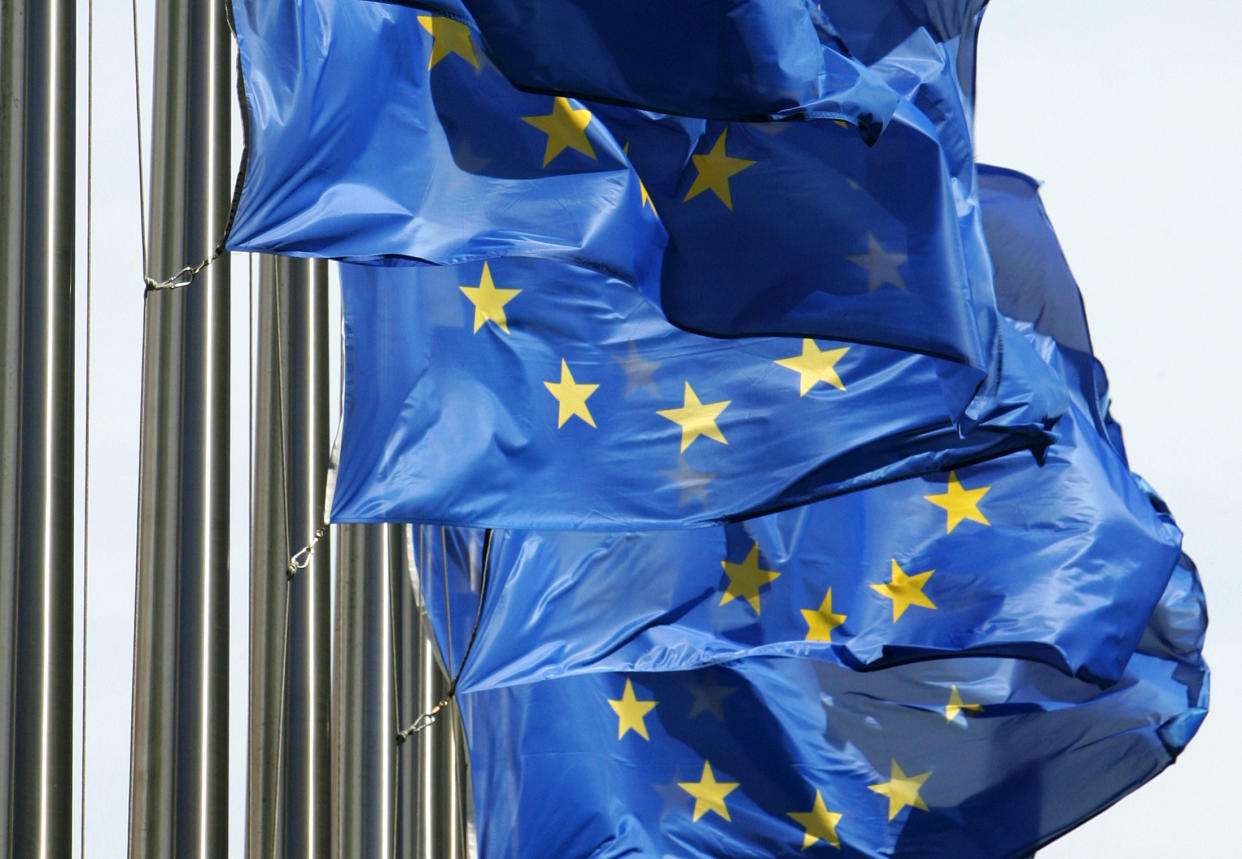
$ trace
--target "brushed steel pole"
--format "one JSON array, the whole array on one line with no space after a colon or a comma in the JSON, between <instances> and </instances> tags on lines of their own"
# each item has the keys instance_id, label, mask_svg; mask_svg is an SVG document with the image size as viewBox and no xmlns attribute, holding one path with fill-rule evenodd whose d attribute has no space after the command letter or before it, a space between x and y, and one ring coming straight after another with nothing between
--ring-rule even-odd
<instances>
[{"instance_id":1,"label":"brushed steel pole","mask_svg":"<svg viewBox=\"0 0 1242 859\"><path fill-rule=\"evenodd\" d=\"M334 682L333 856L377 858L394 856L396 733L393 645L393 578L404 577L404 555L401 525L344 525L340 530Z\"/></svg>"},{"instance_id":2,"label":"brushed steel pole","mask_svg":"<svg viewBox=\"0 0 1242 859\"><path fill-rule=\"evenodd\" d=\"M142 390L130 794L129 854L136 857L221 856L226 853L227 821L229 414L229 267L226 259L208 267L186 288L151 292L145 299ZM161 0L157 3L148 274L159 280L206 258L223 235L229 210L230 41L223 3L188 0Z\"/></svg>"},{"instance_id":3,"label":"brushed steel pole","mask_svg":"<svg viewBox=\"0 0 1242 859\"><path fill-rule=\"evenodd\" d=\"M330 662L330 545L326 535L309 555L309 564L287 580L286 564L323 523L324 494L329 454L328 403L327 262L264 255L260 260L258 339L256 378L254 477L251 546L250 682L246 841L248 857L327 855L331 828L329 726L331 685Z\"/></svg>"},{"instance_id":4,"label":"brushed steel pole","mask_svg":"<svg viewBox=\"0 0 1242 859\"><path fill-rule=\"evenodd\" d=\"M0 848L8 856L68 856L72 846L72 816L74 397L75 20L70 0L3 0L0 4L0 252L0 716L4 730L0 751Z\"/></svg>"}]
</instances>

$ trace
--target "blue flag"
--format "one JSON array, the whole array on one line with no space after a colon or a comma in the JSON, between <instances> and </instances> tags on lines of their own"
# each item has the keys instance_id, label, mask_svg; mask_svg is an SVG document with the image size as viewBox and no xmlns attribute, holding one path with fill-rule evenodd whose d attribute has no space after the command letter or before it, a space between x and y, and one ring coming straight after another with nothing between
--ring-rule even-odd
<instances>
[{"instance_id":1,"label":"blue flag","mask_svg":"<svg viewBox=\"0 0 1242 859\"><path fill-rule=\"evenodd\" d=\"M476 26L484 46L508 79L522 88L627 105L649 110L723 119L751 119L804 110L837 115L878 134L898 100L831 38L835 34L817 6L805 0L742 0L730 3L635 0L622 4L572 0L388 0Z\"/></svg>"},{"instance_id":2,"label":"blue flag","mask_svg":"<svg viewBox=\"0 0 1242 859\"><path fill-rule=\"evenodd\" d=\"M997 405L976 431L962 437L945 414L935 359L881 348L785 338L712 339L673 329L643 297L594 271L548 260L511 258L475 265L407 268L343 265L341 269L346 356L341 445L331 516L335 522L398 521L514 528L617 530L678 527L752 515L915 474L933 472L1013 450L1044 447L1052 438L1047 429L1066 407L1065 387L1018 332L1007 333Z\"/></svg>"},{"instance_id":3,"label":"blue flag","mask_svg":"<svg viewBox=\"0 0 1242 859\"><path fill-rule=\"evenodd\" d=\"M461 678L467 689L593 670L681 669L753 654L810 654L857 667L871 667L958 651L1012 655L1045 662L1071 674L1106 682L1117 680L1178 557L1181 536L1159 499L1131 474L1110 422L1100 418L1101 387L1082 387L1079 368L1095 369L1082 302L1030 179L1013 171L985 168L985 217L997 264L998 294L1026 328L1031 343L1073 404L1041 466L1026 454L1011 454L944 473L912 478L711 530L616 535L497 531L491 537L489 572L493 582L471 660ZM426 597L438 624L453 623L457 638L477 614L479 579L478 532L448 533L440 539L420 528L419 567L440 570L457 591L453 599L429 588ZM607 625L585 607L608 605Z\"/></svg>"},{"instance_id":4,"label":"blue flag","mask_svg":"<svg viewBox=\"0 0 1242 859\"><path fill-rule=\"evenodd\" d=\"M757 123L688 119L519 90L496 68L470 21L380 3L316 0L290 6L269 0L235 0L237 28L245 90L249 148L229 248L367 262L452 264L512 257L553 258L609 274L657 302L675 325L713 335L792 335L875 343L936 356L949 411L969 428L994 405L998 340L989 264L979 221L967 117L945 47L921 29L865 74L888 100L889 127L872 146L859 134L850 111L808 107ZM743 3L745 7L776 15L782 4Z\"/></svg>"},{"instance_id":5,"label":"blue flag","mask_svg":"<svg viewBox=\"0 0 1242 859\"><path fill-rule=\"evenodd\" d=\"M757 654L810 656L865 669L945 655L1008 655L1044 662L1066 673L1105 683L1118 680L1179 557L1181 534L1167 515L1157 509L1089 419L1076 409L1058 424L1059 437L1040 466L1026 453L1013 454L949 472L875 487L760 518L706 529L604 535L586 532L494 531L489 540L485 602L471 654L461 676L462 689L483 688L589 671L682 670ZM470 635L478 605L481 569L480 534L420 525L416 539L417 566L431 577L423 596L447 646L449 623L457 646ZM439 587L446 574L451 594Z\"/></svg>"},{"instance_id":6,"label":"blue flag","mask_svg":"<svg viewBox=\"0 0 1242 859\"><path fill-rule=\"evenodd\" d=\"M979 25L987 0L871 0L861 3L850 0L822 0L818 5L848 53L869 65L882 59L913 34L922 31L942 45L955 71L959 87L966 99L968 113L973 113L976 47Z\"/></svg>"},{"instance_id":7,"label":"blue flag","mask_svg":"<svg viewBox=\"0 0 1242 859\"><path fill-rule=\"evenodd\" d=\"M1023 857L1121 798L1171 764L1207 713L1208 673L1200 655L1206 616L1196 574L1187 561L1172 578L1119 682L1104 690L1038 662L999 658L942 658L864 673L811 659L750 657L699 671L583 675L466 694L460 700L470 753L479 855L483 859L534 856L788 856L793 855Z\"/></svg>"},{"instance_id":8,"label":"blue flag","mask_svg":"<svg viewBox=\"0 0 1242 859\"><path fill-rule=\"evenodd\" d=\"M1039 183L1024 173L982 164L979 169L984 227L996 270L997 306L1009 318L1031 324L1036 332L1053 340L1057 346L1055 358L1072 394L1103 436L1116 436L1115 449L1124 458L1119 429L1108 417L1107 379L1103 367L1094 356L1082 298L1038 194Z\"/></svg>"}]
</instances>

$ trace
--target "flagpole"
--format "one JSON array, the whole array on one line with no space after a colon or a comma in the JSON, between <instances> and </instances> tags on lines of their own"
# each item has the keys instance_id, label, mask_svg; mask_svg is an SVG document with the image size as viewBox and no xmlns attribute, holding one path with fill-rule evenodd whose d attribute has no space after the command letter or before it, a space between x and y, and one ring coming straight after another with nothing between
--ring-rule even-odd
<instances>
[{"instance_id":1,"label":"flagpole","mask_svg":"<svg viewBox=\"0 0 1242 859\"><path fill-rule=\"evenodd\" d=\"M249 738L247 769L247 856L327 856L331 818L329 800L330 628L330 546L326 535L307 556L307 565L287 578L288 561L322 525L329 447L328 411L327 262L264 255L260 263L255 419L254 494L252 501Z\"/></svg>"},{"instance_id":2,"label":"flagpole","mask_svg":"<svg viewBox=\"0 0 1242 859\"><path fill-rule=\"evenodd\" d=\"M464 747L456 701L440 711L433 723L409 738L400 748L397 771L396 855L428 859L465 859L468 855L467 826L469 801ZM422 600L423 589L448 586L435 570L422 567L427 552L421 550L424 540L441 538L439 526L413 526L412 536L393 580L398 703L403 726L432 711L448 692L449 681L435 637ZM415 570L420 590L414 588L411 567ZM442 655L451 662L461 653Z\"/></svg>"},{"instance_id":3,"label":"flagpole","mask_svg":"<svg viewBox=\"0 0 1242 859\"><path fill-rule=\"evenodd\" d=\"M403 576L402 526L382 525L344 525L340 530L335 633L333 739L333 856L388 857L393 855L396 761L392 622L393 618L393 577Z\"/></svg>"},{"instance_id":4,"label":"flagpole","mask_svg":"<svg viewBox=\"0 0 1242 859\"><path fill-rule=\"evenodd\" d=\"M0 93L4 103L0 131L0 400L0 716L6 729L0 750L0 849L6 856L68 856L72 846L74 515L74 371L75 39L74 4L68 0L5 0L0 9Z\"/></svg>"},{"instance_id":5,"label":"flagpole","mask_svg":"<svg viewBox=\"0 0 1242 859\"><path fill-rule=\"evenodd\" d=\"M136 857L224 855L227 838L228 625L229 269L227 261L208 266L187 287L150 292L145 298L130 793L129 853ZM163 0L157 4L148 275L159 280L207 258L223 234L229 209L230 41L223 3Z\"/></svg>"}]
</instances>

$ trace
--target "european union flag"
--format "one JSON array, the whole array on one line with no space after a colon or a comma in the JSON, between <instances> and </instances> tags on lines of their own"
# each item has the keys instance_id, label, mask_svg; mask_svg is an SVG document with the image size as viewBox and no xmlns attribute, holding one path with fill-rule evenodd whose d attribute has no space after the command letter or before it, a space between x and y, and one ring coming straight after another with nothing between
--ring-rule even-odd
<instances>
[{"instance_id":1,"label":"european union flag","mask_svg":"<svg viewBox=\"0 0 1242 859\"><path fill-rule=\"evenodd\" d=\"M768 516L706 529L620 534L496 530L489 539L486 593L476 639L460 680L462 689L484 688L589 671L664 671L694 668L756 654L809 656L855 668L873 668L947 655L1006 655L1044 662L1070 675L1105 683L1118 680L1180 555L1181 534L1166 513L1157 510L1089 418L1076 408L1057 425L1060 436L1041 467L1027 453L1016 453L944 473L874 487ZM448 576L453 592L427 586L423 595L445 641L469 636L478 606L481 568L480 534L420 525L415 542L419 569L435 571L432 581Z\"/></svg>"},{"instance_id":2,"label":"european union flag","mask_svg":"<svg viewBox=\"0 0 1242 859\"><path fill-rule=\"evenodd\" d=\"M584 110L566 101L517 91L489 65L464 25L398 8L352 0L311 0L299 4L238 0L235 15L247 108L248 144L239 199L229 238L229 248L371 262L396 261L450 264L511 253L565 257L617 275L632 285L647 281L657 269L666 236L635 173L611 135Z\"/></svg>"},{"instance_id":3,"label":"european union flag","mask_svg":"<svg viewBox=\"0 0 1242 859\"><path fill-rule=\"evenodd\" d=\"M834 114L877 133L896 106L897 98L834 42L831 26L818 7L805 0L743 0L726 4L700 1L634 0L623 4L570 0L387 0L472 24L480 32L481 40L507 78L519 87L663 112L726 119L752 119L805 109Z\"/></svg>"},{"instance_id":4,"label":"european union flag","mask_svg":"<svg viewBox=\"0 0 1242 859\"><path fill-rule=\"evenodd\" d=\"M959 651L1020 656L1102 683L1117 680L1179 555L1180 534L1160 500L1129 472L1115 425L1105 418L1103 371L1093 357L1081 299L1029 176L985 167L985 214L998 271L998 294L1023 323L1029 341L1073 403L1041 465L1020 453L870 488L826 501L708 530L616 535L507 531L492 534L488 571L493 583L471 660L461 679L468 689L590 670L675 670L756 654L807 654L855 667L873 667ZM449 532L439 540L420 529L420 567L441 570L458 590L452 600L431 589L426 597L440 625L473 623L479 588L479 555L456 547L477 543L478 534ZM600 624L589 606L607 605L609 624ZM1082 386L1082 367L1093 371L1091 388Z\"/></svg>"},{"instance_id":5,"label":"european union flag","mask_svg":"<svg viewBox=\"0 0 1242 859\"><path fill-rule=\"evenodd\" d=\"M229 244L232 249L332 257L352 261L451 264L516 256L553 258L614 276L659 303L674 324L711 335L792 335L874 343L936 356L950 412L968 426L984 417L995 400L997 331L989 265L980 227L966 112L944 46L920 30L864 75L888 101L872 115L893 115L886 131L870 146L850 123L861 118L823 103L755 122L692 119L518 90L494 65L463 7L456 18L381 4L319 0L289 6L268 0L235 0L249 130L249 154ZM777 14L784 4L743 3L760 15ZM572 45L552 24L570 20L547 17L549 38ZM707 14L704 6L669 4L689 15ZM458 4L432 4L431 9L452 13Z\"/></svg>"},{"instance_id":6,"label":"european union flag","mask_svg":"<svg viewBox=\"0 0 1242 859\"><path fill-rule=\"evenodd\" d=\"M471 760L478 839L481 859L533 856L784 856L793 855L1007 857L1026 856L1138 787L1173 762L1207 713L1208 673L1200 655L1206 616L1196 574L1186 561L1170 580L1120 681L1104 690L1038 662L1000 658L944 658L863 673L812 659L749 657L698 671L589 674L461 695L460 700Z\"/></svg>"},{"instance_id":7,"label":"european union flag","mask_svg":"<svg viewBox=\"0 0 1242 859\"><path fill-rule=\"evenodd\" d=\"M996 407L976 430L963 438L946 415L933 358L874 347L782 338L712 339L673 329L642 296L595 271L555 261L516 257L479 264L415 268L341 265L345 344L345 388L340 455L331 515L336 522L398 521L514 528L617 530L681 527L762 513L876 483L946 469L1002 453L1046 446L1051 424L1067 407L1064 386L1020 333L1008 330Z\"/></svg>"}]
</instances>

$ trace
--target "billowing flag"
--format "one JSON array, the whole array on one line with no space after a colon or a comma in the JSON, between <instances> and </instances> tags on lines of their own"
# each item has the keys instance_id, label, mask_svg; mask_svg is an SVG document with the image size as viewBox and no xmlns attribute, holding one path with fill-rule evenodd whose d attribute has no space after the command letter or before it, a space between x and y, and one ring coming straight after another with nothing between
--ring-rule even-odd
<instances>
[{"instance_id":1,"label":"billowing flag","mask_svg":"<svg viewBox=\"0 0 1242 859\"><path fill-rule=\"evenodd\" d=\"M1081 299L1031 180L1016 172L984 168L985 218L997 265L998 296L1026 330L1030 342L1073 403L1041 465L1021 452L868 489L764 517L695 531L610 535L496 530L489 539L489 590L472 657L461 678L466 687L482 687L592 670L673 670L756 654L810 654L857 667L871 667L957 651L1023 656L1099 682L1116 681L1178 557L1181 536L1160 500L1129 472L1117 428L1106 417L1104 377L1093 356ZM458 591L454 600L431 588L425 595L444 637L465 635L476 614L480 582L479 532L447 532L440 540L434 528L419 528L420 567L440 570ZM609 624L601 625L586 606L608 605Z\"/></svg>"},{"instance_id":2,"label":"billowing flag","mask_svg":"<svg viewBox=\"0 0 1242 859\"><path fill-rule=\"evenodd\" d=\"M337 522L395 521L519 528L614 530L679 527L750 516L881 482L947 469L1002 453L1046 446L1052 421L1065 411L1065 387L1020 333L1007 332L997 405L976 430L963 438L945 414L935 359L876 347L786 338L709 339L672 328L643 297L595 271L548 260L513 258L478 264L414 268L342 265L345 341L345 387L340 455L330 516Z\"/></svg>"},{"instance_id":3,"label":"billowing flag","mask_svg":"<svg viewBox=\"0 0 1242 859\"><path fill-rule=\"evenodd\" d=\"M461 675L462 689L481 688L590 671L682 670L759 654L812 656L851 667L870 668L946 655L1009 655L1047 663L1066 673L1105 683L1118 680L1179 557L1181 535L1169 517L1156 508L1088 418L1076 408L1058 424L1059 437L1041 466L1025 451L935 475L902 480L751 520L703 529L620 534L537 531L494 531L489 539L485 586L482 580L481 532L420 525L414 538L419 569L435 572L423 593L446 648L450 631L458 653L472 632L481 585L487 593L470 657ZM452 596L438 586L447 575Z\"/></svg>"},{"instance_id":4,"label":"billowing flag","mask_svg":"<svg viewBox=\"0 0 1242 859\"><path fill-rule=\"evenodd\" d=\"M522 88L627 105L643 109L721 119L751 119L803 110L836 114L877 133L894 108L898 99L832 39L833 31L817 5L804 0L742 0L733 3L636 0L622 4L571 0L389 0L456 21L470 21L480 34L483 45L509 80Z\"/></svg>"},{"instance_id":5,"label":"billowing flag","mask_svg":"<svg viewBox=\"0 0 1242 859\"><path fill-rule=\"evenodd\" d=\"M714 336L781 335L874 343L935 356L948 410L965 428L984 418L995 401L997 333L990 270L979 221L967 117L944 46L920 29L865 74L891 103L881 111L893 119L872 146L857 131L858 116L823 104L749 122L677 117L517 89L497 68L468 17L441 3L422 10L356 0L314 0L292 5L266 0L235 0L249 132L249 149L229 247L377 263L454 264L518 257L552 258L607 274L652 299L675 325ZM785 4L742 3L759 14L776 14ZM711 6L686 6L686 14L707 14Z\"/></svg>"},{"instance_id":6,"label":"billowing flag","mask_svg":"<svg viewBox=\"0 0 1242 859\"><path fill-rule=\"evenodd\" d=\"M790 856L794 855L1024 857L1141 785L1175 760L1206 715L1209 675L1200 655L1206 616L1194 567L1186 560L1171 579L1119 681L1104 690L1043 664L1020 659L951 657L863 672L812 659L749 657L702 670L588 674L462 695L460 699L469 747L480 857L575 856Z\"/></svg>"}]
</instances>

